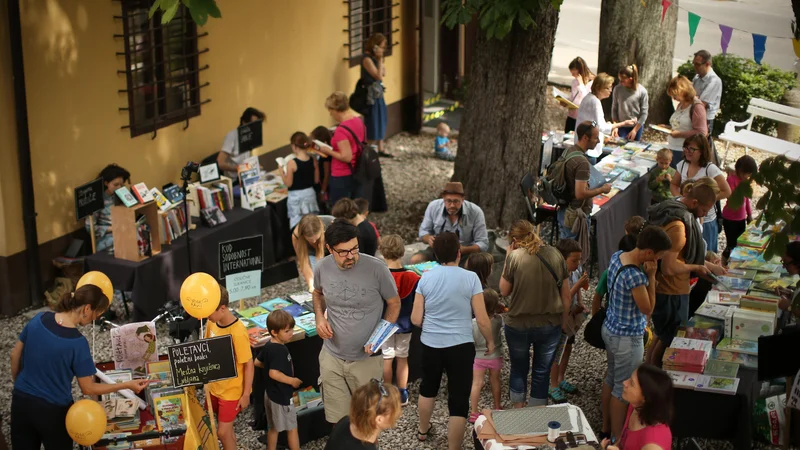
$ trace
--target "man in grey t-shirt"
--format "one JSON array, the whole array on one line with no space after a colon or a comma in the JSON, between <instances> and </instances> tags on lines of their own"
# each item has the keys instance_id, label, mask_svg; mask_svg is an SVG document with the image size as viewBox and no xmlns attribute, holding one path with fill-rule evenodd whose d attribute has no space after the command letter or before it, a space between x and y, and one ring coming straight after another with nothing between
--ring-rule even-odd
<instances>
[{"instance_id":1,"label":"man in grey t-shirt","mask_svg":"<svg viewBox=\"0 0 800 450\"><path fill-rule=\"evenodd\" d=\"M383 357L374 354L365 345L382 318L392 323L396 322L400 309L400 300L394 280L385 263L369 255L360 255L358 249L358 228L343 220L337 220L326 229L325 236L326 246L331 254L318 262L314 271L315 289L312 295L318 335L325 340L319 356L323 401L325 405L326 421L336 423L349 413L351 393L374 378L381 379L383 370Z\"/></svg>"}]
</instances>

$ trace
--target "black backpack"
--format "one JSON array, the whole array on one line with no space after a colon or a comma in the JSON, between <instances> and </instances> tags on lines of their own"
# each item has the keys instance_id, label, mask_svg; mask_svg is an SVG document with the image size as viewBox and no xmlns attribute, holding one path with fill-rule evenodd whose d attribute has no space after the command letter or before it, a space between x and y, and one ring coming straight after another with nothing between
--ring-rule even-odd
<instances>
[{"instance_id":1,"label":"black backpack","mask_svg":"<svg viewBox=\"0 0 800 450\"><path fill-rule=\"evenodd\" d=\"M568 151L563 154L547 168L547 173L545 177L541 177L539 191L544 201L551 205L566 205L572 200L569 187L567 186L566 171L566 162L576 157L584 157L583 153L579 151Z\"/></svg>"},{"instance_id":2,"label":"black backpack","mask_svg":"<svg viewBox=\"0 0 800 450\"><path fill-rule=\"evenodd\" d=\"M365 117L369 112L370 108L367 102L367 90L366 86L362 83L362 79L359 79L356 84L355 88L353 92L349 98L349 104L350 108Z\"/></svg>"},{"instance_id":3,"label":"black backpack","mask_svg":"<svg viewBox=\"0 0 800 450\"><path fill-rule=\"evenodd\" d=\"M357 148L353 149L352 155L356 162L353 171L353 175L356 180L362 183L373 181L381 176L381 167L377 151L374 148L358 138L354 132L345 125L341 124L339 125L349 132L356 143Z\"/></svg>"}]
</instances>

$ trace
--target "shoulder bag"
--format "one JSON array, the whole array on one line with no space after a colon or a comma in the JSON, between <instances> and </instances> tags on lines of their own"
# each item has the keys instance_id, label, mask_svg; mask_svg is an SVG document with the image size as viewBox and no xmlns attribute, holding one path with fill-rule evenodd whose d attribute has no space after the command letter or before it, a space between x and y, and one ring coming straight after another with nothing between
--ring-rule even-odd
<instances>
[{"instance_id":1,"label":"shoulder bag","mask_svg":"<svg viewBox=\"0 0 800 450\"><path fill-rule=\"evenodd\" d=\"M603 350L606 348L601 334L601 330L607 314L607 308L608 300L617 278L624 270L631 268L640 269L634 265L623 265L615 276L612 281L608 286L608 291L606 297L605 305L601 306L598 312L591 317L584 330L584 338L587 343L596 348Z\"/></svg>"}]
</instances>

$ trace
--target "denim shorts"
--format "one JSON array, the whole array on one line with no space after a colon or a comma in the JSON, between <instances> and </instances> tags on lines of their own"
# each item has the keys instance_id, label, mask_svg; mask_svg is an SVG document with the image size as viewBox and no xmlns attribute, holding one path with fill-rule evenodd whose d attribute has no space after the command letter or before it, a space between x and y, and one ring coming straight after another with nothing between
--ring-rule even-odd
<instances>
[{"instance_id":1,"label":"denim shorts","mask_svg":"<svg viewBox=\"0 0 800 450\"><path fill-rule=\"evenodd\" d=\"M682 322L688 320L689 306L689 295L680 295L656 294L656 301L652 316L655 334L666 346L670 345L677 332Z\"/></svg>"},{"instance_id":2,"label":"denim shorts","mask_svg":"<svg viewBox=\"0 0 800 450\"><path fill-rule=\"evenodd\" d=\"M612 334L604 325L601 329L601 334L606 347L608 364L608 368L605 380L605 384L611 386L613 396L622 402L623 382L629 379L638 366L642 363L644 354L643 335L629 336L621 336Z\"/></svg>"}]
</instances>

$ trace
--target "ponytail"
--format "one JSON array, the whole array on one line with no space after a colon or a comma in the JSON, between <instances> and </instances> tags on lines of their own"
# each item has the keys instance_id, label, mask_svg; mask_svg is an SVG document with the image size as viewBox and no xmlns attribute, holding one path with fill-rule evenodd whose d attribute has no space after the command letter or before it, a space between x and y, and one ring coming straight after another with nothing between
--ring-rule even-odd
<instances>
[{"instance_id":1,"label":"ponytail","mask_svg":"<svg viewBox=\"0 0 800 450\"><path fill-rule=\"evenodd\" d=\"M639 81L639 73L638 68L636 64L631 64L621 69L618 73L620 75L624 75L630 78L632 78L634 87L632 88L635 90L637 89Z\"/></svg>"},{"instance_id":2,"label":"ponytail","mask_svg":"<svg viewBox=\"0 0 800 450\"><path fill-rule=\"evenodd\" d=\"M516 220L512 225L509 233L508 238L515 243L516 248L523 248L527 250L528 254L533 255L537 253L544 246L543 242L535 232L533 224L526 220Z\"/></svg>"},{"instance_id":3,"label":"ponytail","mask_svg":"<svg viewBox=\"0 0 800 450\"><path fill-rule=\"evenodd\" d=\"M55 312L69 312L81 307L88 305L94 311L103 311L107 309L109 305L109 299L100 288L94 285L84 285L77 289L74 293L68 292L62 295L55 307Z\"/></svg>"}]
</instances>

